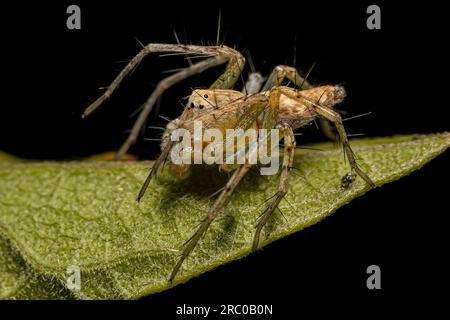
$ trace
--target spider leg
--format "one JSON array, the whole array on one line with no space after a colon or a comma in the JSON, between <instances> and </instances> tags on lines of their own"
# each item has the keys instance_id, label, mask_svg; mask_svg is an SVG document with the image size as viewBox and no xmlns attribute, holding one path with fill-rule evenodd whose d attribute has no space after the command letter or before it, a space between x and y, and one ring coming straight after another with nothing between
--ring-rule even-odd
<instances>
[{"instance_id":1,"label":"spider leg","mask_svg":"<svg viewBox=\"0 0 450 320\"><path fill-rule=\"evenodd\" d=\"M306 105L318 115L331 122L335 125L341 142L343 146L344 153L351 167L352 171L359 175L363 180L373 188L377 186L374 183L358 166L355 155L349 143L345 129L340 114L333 110L329 107L321 105L322 97L326 100L329 99L325 93L321 94L321 98L317 99L317 103L307 97L300 91L296 92L289 88L285 87L276 88L277 94L281 93L293 99L300 101ZM342 86L325 86L325 90L331 90L336 91L336 94L340 95L344 95Z\"/></svg>"},{"instance_id":2,"label":"spider leg","mask_svg":"<svg viewBox=\"0 0 450 320\"><path fill-rule=\"evenodd\" d=\"M277 86L281 86L282 82L287 78L290 81L296 86L301 87L301 89L307 89L312 87L306 79L308 77L302 77L295 68L290 66L284 65L277 65L274 69L268 78L262 90L263 91L268 91Z\"/></svg>"},{"instance_id":3,"label":"spider leg","mask_svg":"<svg viewBox=\"0 0 450 320\"><path fill-rule=\"evenodd\" d=\"M168 53L192 55L194 54L207 57L214 57L220 60L221 57L226 59L216 64L220 64L225 62L233 57L237 58L233 63L239 66L244 64L245 60L239 52L230 48L223 46L201 46L191 45L151 43L144 47L127 65L119 74L108 87L105 92L84 111L83 117L88 116L113 94L114 92L120 85L126 76L134 70L149 53ZM224 73L224 79L229 79L233 74L230 69ZM223 81L221 81L215 85L220 86ZM239 74L235 76L234 82L239 76ZM216 65L212 65L209 67L213 67Z\"/></svg>"},{"instance_id":4,"label":"spider leg","mask_svg":"<svg viewBox=\"0 0 450 320\"><path fill-rule=\"evenodd\" d=\"M173 281L185 259L186 259L193 250L202 236L204 235L213 221L218 215L223 208L242 179L245 175L250 169L252 165L247 163L242 165L235 170L217 199L214 204L210 209L206 217L201 224L197 230L193 235L188 241L185 248L182 253L171 274L168 281Z\"/></svg>"},{"instance_id":5,"label":"spider leg","mask_svg":"<svg viewBox=\"0 0 450 320\"><path fill-rule=\"evenodd\" d=\"M169 278L169 282L173 280L177 274L184 261L194 249L201 237L205 234L213 220L217 217L228 201L238 185L247 172L249 172L253 165L250 160L255 159L258 155L259 146L256 144L250 144L246 154L245 163L238 166L228 181L213 205L209 210L206 217L191 238L187 242L185 247ZM229 110L226 115L233 114L238 111L246 110L246 114L237 117L241 120L234 124L238 127L242 126L246 129L250 128L244 125L244 118L251 117L255 118L259 114L265 110L266 114L263 124L266 128L273 128L273 124L276 120L276 116L272 112L266 112L275 108L270 104L265 95L254 95L249 97L240 104L235 106L233 110ZM254 110L259 111L250 116ZM225 163L221 165L226 166Z\"/></svg>"},{"instance_id":6,"label":"spider leg","mask_svg":"<svg viewBox=\"0 0 450 320\"><path fill-rule=\"evenodd\" d=\"M134 124L130 133L126 140L120 148L117 154L117 159L121 159L122 157L135 142L138 136L140 131L159 96L161 96L164 92L166 90L175 84L195 74L200 73L209 68L222 64L226 60L221 57L215 57L213 58L209 58L196 64L160 81L151 95L144 104L142 110Z\"/></svg>"},{"instance_id":7,"label":"spider leg","mask_svg":"<svg viewBox=\"0 0 450 320\"><path fill-rule=\"evenodd\" d=\"M104 101L108 99L119 86L125 77L142 61L144 57L150 53L159 52L173 52L183 54L197 54L208 58L182 70L160 81L151 95L145 103L128 137L119 150L116 156L117 160L121 158L135 141L148 115L151 111L157 99L169 88L175 84L193 75L201 72L229 61L225 71L214 83L210 88L227 88L232 87L239 77L242 68L245 62L244 57L236 50L223 46L212 46L208 47L189 45L153 44L149 44L138 53L119 74L106 90L103 95L95 101L84 111L83 116L87 116L100 106Z\"/></svg>"},{"instance_id":8,"label":"spider leg","mask_svg":"<svg viewBox=\"0 0 450 320\"><path fill-rule=\"evenodd\" d=\"M305 77L302 77L295 68L290 66L284 65L280 65L275 67L264 86L263 91L267 91L271 89L276 86L280 86L285 78L292 82L296 86L302 89L309 89L314 87L307 80L308 76L312 69L313 65L308 72ZM329 121L321 117L319 120L321 130L324 135L329 139L333 141L337 141L337 137L330 124Z\"/></svg>"},{"instance_id":9,"label":"spider leg","mask_svg":"<svg viewBox=\"0 0 450 320\"><path fill-rule=\"evenodd\" d=\"M153 164L147 177L141 188L137 197L137 201L140 202L146 191L151 181L156 175L159 167L165 163L172 148L174 144L170 137L173 131L181 127L184 123L182 117L172 120L167 126L162 139L161 148L161 153ZM172 174L178 178L183 179L190 175L191 169L191 165L185 164L177 165L170 163Z\"/></svg>"},{"instance_id":10,"label":"spider leg","mask_svg":"<svg viewBox=\"0 0 450 320\"><path fill-rule=\"evenodd\" d=\"M354 153L349 143L345 129L342 122L342 119L339 113L317 105L312 107L326 119L334 124L338 132L339 138L344 148L344 153L346 156L353 171L355 171L370 187L375 188L376 186L374 182L362 171L357 163Z\"/></svg>"},{"instance_id":11,"label":"spider leg","mask_svg":"<svg viewBox=\"0 0 450 320\"><path fill-rule=\"evenodd\" d=\"M284 133L284 153L282 166L282 170L280 176L278 188L277 192L268 205L257 224L255 233L253 241L252 250L256 250L258 247L261 232L263 228L277 207L288 191L288 182L291 170L293 164L295 148L295 137L292 129L293 128L286 124L283 124L282 129Z\"/></svg>"},{"instance_id":12,"label":"spider leg","mask_svg":"<svg viewBox=\"0 0 450 320\"><path fill-rule=\"evenodd\" d=\"M162 150L161 154L159 156L152 166L150 172L147 176L145 181L142 186L137 197L137 201L139 202L141 200L145 193L152 179L156 174L159 168L165 161L172 147L173 143L174 142L169 140Z\"/></svg>"}]
</instances>

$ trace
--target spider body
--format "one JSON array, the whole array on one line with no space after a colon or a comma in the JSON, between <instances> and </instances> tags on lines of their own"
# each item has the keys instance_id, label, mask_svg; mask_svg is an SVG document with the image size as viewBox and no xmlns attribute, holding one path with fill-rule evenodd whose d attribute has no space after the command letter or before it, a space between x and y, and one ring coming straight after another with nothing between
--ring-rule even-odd
<instances>
[{"instance_id":1,"label":"spider body","mask_svg":"<svg viewBox=\"0 0 450 320\"><path fill-rule=\"evenodd\" d=\"M323 119L334 124L342 144L345 156L351 166L351 173L344 176L340 186L347 189L357 174L371 186L375 186L371 180L359 167L349 142L340 116L332 107L344 99L345 91L342 86L328 85L313 87L292 67L280 65L276 67L266 80L258 73L251 74L242 92L232 89L239 78L245 62L244 57L237 51L225 46L206 46L159 44L149 44L138 53L121 72L108 88L103 95L87 108L84 115L88 115L113 93L127 74L136 67L148 53L158 52L202 57L206 58L162 80L147 100L128 138L117 153L120 159L134 142L159 96L172 85L193 75L227 62L227 66L223 74L207 89L198 89L193 91L181 116L169 122L163 135L161 143L161 154L155 162L138 195L138 201L142 198L150 182L162 164L167 161L173 174L181 179L189 176L191 164L174 164L171 157L171 151L177 146L171 138L173 131L181 128L192 134L195 130L195 122L201 121L204 129L214 129L224 135L228 129L240 129L245 132L251 129L278 129L284 141L283 156L279 179L278 191L270 200L257 225L252 246L253 251L258 248L260 236L264 226L288 191L288 181L294 158L295 142L294 130L310 123L316 118ZM187 242L184 249L169 278L170 282L174 279L185 260L214 220L222 210L241 180L253 165L248 159L255 155L258 148L257 144L246 149L244 163L220 164L220 169L232 173L231 177L223 188L197 230ZM294 87L281 86L285 78L290 81ZM201 140L201 147L206 148L213 142ZM233 141L234 151L239 151Z\"/></svg>"},{"instance_id":2,"label":"spider body","mask_svg":"<svg viewBox=\"0 0 450 320\"><path fill-rule=\"evenodd\" d=\"M225 137L227 129L242 129L243 131L265 129L282 128L285 124L294 130L310 123L319 115L311 109L308 101L315 101L319 104L331 109L335 104L340 103L345 97L344 87L327 85L300 91L287 87L274 87L271 91L257 92L249 95L235 90L213 89L198 89L193 91L188 100L185 111L182 117L172 120L167 126L162 138L161 149L171 148L170 144L170 137L173 131L181 128L190 132L190 138L194 140L194 121L201 121L204 129L216 129ZM189 176L190 170L189 165L183 164L172 165L170 155L167 158L171 172L178 178L185 178ZM227 172L233 171L237 164L220 164L220 170ZM202 141L202 148L206 148L217 141ZM229 142L224 138L222 151ZM233 153L237 152L238 146L233 145ZM248 151L250 146L247 141L244 146ZM190 151L192 158L194 153Z\"/></svg>"}]
</instances>

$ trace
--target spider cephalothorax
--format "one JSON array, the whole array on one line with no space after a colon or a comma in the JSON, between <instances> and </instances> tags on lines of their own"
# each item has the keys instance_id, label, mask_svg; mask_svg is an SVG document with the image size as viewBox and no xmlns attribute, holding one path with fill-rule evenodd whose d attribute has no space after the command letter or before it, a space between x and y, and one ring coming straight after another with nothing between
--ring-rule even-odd
<instances>
[{"instance_id":1,"label":"spider cephalothorax","mask_svg":"<svg viewBox=\"0 0 450 320\"><path fill-rule=\"evenodd\" d=\"M244 131L252 129L278 129L284 141L283 157L280 174L278 191L270 200L257 225L252 248L257 249L262 229L288 190L288 180L294 159L295 139L293 130L308 124L316 118L327 120L335 125L345 155L351 167L351 172L342 179L341 186L347 189L357 174L371 186L375 186L371 180L358 166L353 152L348 141L341 117L332 107L345 98L345 89L341 86L328 85L313 87L291 66L277 66L265 81L259 73L252 73L242 91L232 90L240 75L245 63L244 57L237 51L225 46L208 46L157 44L149 44L137 55L129 63L108 88L104 94L85 110L84 116L93 111L116 90L125 76L138 65L148 53L167 52L205 57L205 59L161 80L145 104L128 138L117 154L119 160L136 140L140 131L159 96L172 85L191 76L228 61L225 71L208 89L194 90L190 96L182 114L167 125L161 141L161 154L155 162L138 195L138 201L142 198L151 180L156 174L159 167L167 160L173 174L181 179L188 176L191 168L191 164L173 164L170 153L175 144L170 135L177 129L183 129L193 133L195 123L200 121L204 129L214 129L225 134L226 129L240 129ZM246 161L242 164L219 164L220 169L233 173L203 221L188 242L169 278L170 282L176 276L183 262L220 212L241 180L254 164ZM246 150L245 159L250 159L257 151L259 145L249 146ZM281 86L285 79L289 80L293 87ZM202 147L207 147L211 142L202 142Z\"/></svg>"}]
</instances>

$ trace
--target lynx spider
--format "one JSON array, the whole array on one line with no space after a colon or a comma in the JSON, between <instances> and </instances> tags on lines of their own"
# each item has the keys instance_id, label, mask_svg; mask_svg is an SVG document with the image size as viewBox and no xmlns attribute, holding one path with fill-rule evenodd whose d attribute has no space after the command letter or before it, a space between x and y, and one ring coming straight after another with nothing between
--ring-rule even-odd
<instances>
[{"instance_id":1,"label":"lynx spider","mask_svg":"<svg viewBox=\"0 0 450 320\"><path fill-rule=\"evenodd\" d=\"M117 159L121 159L131 145L135 143L139 133L158 98L173 85L191 76L228 62L223 74L207 89L193 91L181 116L168 124L161 143L161 154L155 162L137 197L138 202L142 198L151 180L156 174L158 169L167 159L173 145L169 138L171 132L176 128L189 128L194 119L206 122L208 127L213 127L222 130L229 128L279 128L284 138L283 158L277 193L272 197L257 224L252 246L252 250L257 250L262 229L288 191L288 180L293 162L296 143L293 130L312 122L315 118L324 119L334 124L343 147L344 154L350 165L352 171L344 176L341 185L345 188L352 182L357 174L371 187L375 187L374 183L359 167L348 140L340 115L331 108L345 98L345 89L340 85L327 85L312 87L293 67L282 65L277 66L265 81L259 73L252 73L245 85L244 92L232 90L241 74L246 60L240 52L224 45L208 46L151 43L146 46L133 58L108 87L105 92L84 111L83 116L89 115L113 94L127 75L150 53L166 53L201 57L205 59L186 68L160 81L144 105L127 139L117 153ZM251 168L251 163L233 166L221 165L220 169L233 173L195 233L186 243L185 247L169 278L169 282L174 279L184 261L194 249L197 243L223 208L242 179ZM182 178L188 176L190 165L177 166L171 163L170 167L173 174ZM284 79L289 80L297 89L281 85Z\"/></svg>"}]
</instances>

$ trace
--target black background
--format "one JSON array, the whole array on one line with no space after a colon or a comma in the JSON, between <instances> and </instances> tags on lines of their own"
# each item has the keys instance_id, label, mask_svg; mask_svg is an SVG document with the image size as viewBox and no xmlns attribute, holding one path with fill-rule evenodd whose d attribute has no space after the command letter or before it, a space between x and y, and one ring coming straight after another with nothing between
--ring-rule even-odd
<instances>
[{"instance_id":1,"label":"black background","mask_svg":"<svg viewBox=\"0 0 450 320\"><path fill-rule=\"evenodd\" d=\"M81 120L81 111L103 92L98 88L109 84L118 72L140 49L140 43L159 42L175 43L174 29L183 43L215 44L218 12L222 12L221 42L250 53L256 68L266 75L278 64L294 64L304 73L312 63L318 62L309 79L313 84L338 83L346 86L348 98L338 107L350 116L372 111L371 115L347 123L349 133L364 133L369 136L387 136L396 134L431 133L448 130L447 61L445 11L436 4L399 3L396 7L383 2L373 2L381 7L382 30L366 29L366 8L371 2L317 2L295 1L260 3L229 2L216 5L212 2L183 3L128 0L111 3L107 1L66 1L1 5L2 79L0 149L25 158L74 160L96 153L115 150L123 142L134 118L130 116L147 98L165 70L186 66L188 62L182 58L149 56L108 102L87 119ZM311 302L321 302L325 309L335 300L345 307L363 304L373 310L388 304L399 306L399 299L411 302L437 294L437 290L446 286L448 264L445 260L448 238L443 220L447 213L448 155L444 155L410 176L371 192L347 205L321 223L277 242L246 258L232 263L168 291L146 298L149 315L155 308L167 315L174 314L176 306L186 304L204 305L232 303L239 304L273 304L276 314L300 313L311 307ZM162 99L160 114L171 118L181 113L180 98L188 95L191 87L207 87L222 70L218 68L174 87ZM380 265L382 272L382 291L369 291L366 287L366 267L372 264ZM67 30L66 25L66 7L71 4L79 4L82 12L82 30ZM141 140L130 151L144 159L154 158L158 153L158 143ZM312 125L298 141L302 143L325 140ZM155 125L163 125L164 121L153 114L148 121ZM147 130L144 137L155 137L158 132Z\"/></svg>"}]
</instances>

